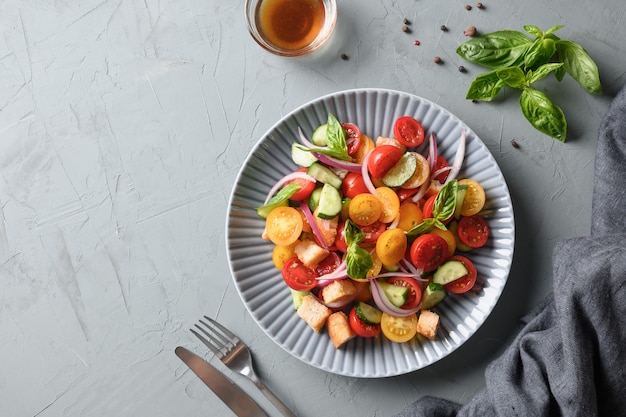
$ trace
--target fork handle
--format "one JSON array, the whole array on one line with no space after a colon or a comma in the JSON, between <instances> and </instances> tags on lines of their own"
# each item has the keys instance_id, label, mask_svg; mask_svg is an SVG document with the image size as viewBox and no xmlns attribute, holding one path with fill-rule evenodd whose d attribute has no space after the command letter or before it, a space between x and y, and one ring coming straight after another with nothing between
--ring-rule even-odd
<instances>
[{"instance_id":1,"label":"fork handle","mask_svg":"<svg viewBox=\"0 0 626 417\"><path fill-rule=\"evenodd\" d=\"M275 405L277 409L279 409L284 416L291 417L297 417L274 393L261 382L259 381L257 384L258 387L265 396Z\"/></svg>"}]
</instances>

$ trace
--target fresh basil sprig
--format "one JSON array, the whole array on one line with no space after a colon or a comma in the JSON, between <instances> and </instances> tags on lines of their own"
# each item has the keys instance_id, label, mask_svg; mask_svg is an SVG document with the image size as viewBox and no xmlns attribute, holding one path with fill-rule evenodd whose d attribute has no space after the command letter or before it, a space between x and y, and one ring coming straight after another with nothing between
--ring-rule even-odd
<instances>
[{"instance_id":1,"label":"fresh basil sprig","mask_svg":"<svg viewBox=\"0 0 626 417\"><path fill-rule=\"evenodd\" d=\"M349 220L347 220L345 224L343 233L344 233L347 246L346 257L346 264L348 276L353 279L365 279L369 271L373 265L373 261L372 257L368 251L360 247L359 245L364 239L364 233L356 224Z\"/></svg>"},{"instance_id":2,"label":"fresh basil sprig","mask_svg":"<svg viewBox=\"0 0 626 417\"><path fill-rule=\"evenodd\" d=\"M327 119L326 140L326 146L321 146L309 148L298 144L297 147L305 151L322 153L328 156L343 160L351 161L352 157L349 155L347 146L346 133L337 118L330 112Z\"/></svg>"},{"instance_id":3,"label":"fresh basil sprig","mask_svg":"<svg viewBox=\"0 0 626 417\"><path fill-rule=\"evenodd\" d=\"M523 114L536 130L563 142L566 138L567 124L563 110L550 100L546 94L532 87L532 84L544 78L551 73L555 73L555 78L560 82L567 73L591 94L602 94L602 89L597 65L582 46L572 41L560 39L553 33L564 26L555 26L544 32L536 26L527 25L523 28L528 34L534 36L534 40L521 32L512 30L503 30L482 35L471 39L458 47L456 52L465 60L491 68L491 71L478 75L469 87L466 98L472 100L491 101L504 86L521 90L520 105Z\"/></svg>"}]
</instances>

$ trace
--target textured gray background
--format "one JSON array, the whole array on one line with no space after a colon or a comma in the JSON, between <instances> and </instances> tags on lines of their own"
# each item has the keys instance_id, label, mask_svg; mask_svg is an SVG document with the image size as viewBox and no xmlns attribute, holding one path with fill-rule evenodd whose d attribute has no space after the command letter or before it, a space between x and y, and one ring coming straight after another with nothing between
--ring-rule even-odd
<instances>
[{"instance_id":1,"label":"textured gray background","mask_svg":"<svg viewBox=\"0 0 626 417\"><path fill-rule=\"evenodd\" d=\"M483 1L485 8L466 11L464 2L452 0L339 0L339 18L334 38L319 55L301 59L284 59L267 54L246 34L242 1L30 1L6 0L0 3L0 346L0 416L176 416L232 414L172 353L181 344L200 352L206 352L187 330L203 313L217 318L233 329L253 348L261 377L300 416L389 416L426 393L464 403L484 385L483 369L512 340L520 318L551 290L551 254L558 239L589 234L594 151L599 123L612 98L625 82L626 4L620 0L596 3L580 0ZM488 146L500 165L512 194L517 226L516 250L510 279L495 310L478 332L447 359L409 375L377 380L353 379L325 373L288 356L259 329L246 311L231 280L225 252L225 220L230 190L243 160L258 138L286 113L320 95L356 87L381 87L407 91L438 103L465 121ZM539 84L563 109L569 122L568 142L564 145L533 130L519 111L516 92L507 90L495 102L474 104L463 99L471 80L485 69L464 62L454 54L466 27L474 24L481 33L504 29L521 30L526 23L543 28L564 25L557 35L581 43L599 65L605 95L591 97L569 78L558 84L551 78ZM273 417L279 414L247 380L241 383ZM401 31L403 17L411 20L412 34ZM434 55L442 56L443 66L432 63ZM522 146L513 149L511 138Z\"/></svg>"}]
</instances>

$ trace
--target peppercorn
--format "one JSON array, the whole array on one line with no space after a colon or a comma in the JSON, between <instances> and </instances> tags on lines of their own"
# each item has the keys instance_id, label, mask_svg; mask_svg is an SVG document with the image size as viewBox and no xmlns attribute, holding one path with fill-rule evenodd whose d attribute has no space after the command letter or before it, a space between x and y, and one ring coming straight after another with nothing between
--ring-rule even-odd
<instances>
[{"instance_id":1,"label":"peppercorn","mask_svg":"<svg viewBox=\"0 0 626 417\"><path fill-rule=\"evenodd\" d=\"M436 56L433 58L433 62L437 64L438 64L442 63L442 59L438 56Z\"/></svg>"},{"instance_id":2,"label":"peppercorn","mask_svg":"<svg viewBox=\"0 0 626 417\"><path fill-rule=\"evenodd\" d=\"M416 39L413 43L414 43L414 45L418 46L422 43L420 41Z\"/></svg>"},{"instance_id":3,"label":"peppercorn","mask_svg":"<svg viewBox=\"0 0 626 417\"><path fill-rule=\"evenodd\" d=\"M447 31L447 28L445 24L443 25L441 25L440 28L441 31Z\"/></svg>"},{"instance_id":4,"label":"peppercorn","mask_svg":"<svg viewBox=\"0 0 626 417\"><path fill-rule=\"evenodd\" d=\"M403 22L405 25L409 25L410 23L410 22L406 17L405 19L404 17Z\"/></svg>"},{"instance_id":5,"label":"peppercorn","mask_svg":"<svg viewBox=\"0 0 626 417\"><path fill-rule=\"evenodd\" d=\"M409 33L410 32L410 28L406 25L402 26L402 31L406 33Z\"/></svg>"},{"instance_id":6,"label":"peppercorn","mask_svg":"<svg viewBox=\"0 0 626 417\"><path fill-rule=\"evenodd\" d=\"M343 53L341 55L341 59L344 60L348 60L349 58L347 54Z\"/></svg>"},{"instance_id":7,"label":"peppercorn","mask_svg":"<svg viewBox=\"0 0 626 417\"><path fill-rule=\"evenodd\" d=\"M477 8L482 9L484 6L482 2L478 2L476 5Z\"/></svg>"},{"instance_id":8,"label":"peppercorn","mask_svg":"<svg viewBox=\"0 0 626 417\"><path fill-rule=\"evenodd\" d=\"M465 6L465 9L469 11L470 10L472 9L472 6L468 4L468 5Z\"/></svg>"},{"instance_id":9,"label":"peppercorn","mask_svg":"<svg viewBox=\"0 0 626 417\"><path fill-rule=\"evenodd\" d=\"M465 36L467 36L471 37L475 36L477 31L475 26L470 26L463 32Z\"/></svg>"},{"instance_id":10,"label":"peppercorn","mask_svg":"<svg viewBox=\"0 0 626 417\"><path fill-rule=\"evenodd\" d=\"M465 67L461 65L461 66L458 67L458 71L460 72L464 72L463 73L467 71Z\"/></svg>"},{"instance_id":11,"label":"peppercorn","mask_svg":"<svg viewBox=\"0 0 626 417\"><path fill-rule=\"evenodd\" d=\"M521 148L521 147L518 142L514 139L512 141L511 139L511 144L514 148L518 149Z\"/></svg>"}]
</instances>

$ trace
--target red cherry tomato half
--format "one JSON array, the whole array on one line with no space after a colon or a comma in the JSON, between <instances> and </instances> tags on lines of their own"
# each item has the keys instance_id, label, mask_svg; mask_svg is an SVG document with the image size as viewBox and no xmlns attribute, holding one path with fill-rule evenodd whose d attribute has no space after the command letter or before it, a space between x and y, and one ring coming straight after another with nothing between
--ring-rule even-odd
<instances>
[{"instance_id":1,"label":"red cherry tomato half","mask_svg":"<svg viewBox=\"0 0 626 417\"><path fill-rule=\"evenodd\" d=\"M356 172L349 172L344 179L342 183L341 189L343 196L351 199L355 197L356 195L369 192L366 186L363 178L361 174Z\"/></svg>"},{"instance_id":2,"label":"red cherry tomato half","mask_svg":"<svg viewBox=\"0 0 626 417\"><path fill-rule=\"evenodd\" d=\"M436 160L435 167L435 172L443 168L448 167L448 163L446 159L442 156L438 155ZM448 176L449 172L449 170L447 170L437 175L434 179L443 184L446 180Z\"/></svg>"},{"instance_id":3,"label":"red cherry tomato half","mask_svg":"<svg viewBox=\"0 0 626 417\"><path fill-rule=\"evenodd\" d=\"M341 257L335 252L331 252L324 260L319 263L315 270L318 277L323 275L328 274L334 271L338 268L342 261Z\"/></svg>"},{"instance_id":4,"label":"red cherry tomato half","mask_svg":"<svg viewBox=\"0 0 626 417\"><path fill-rule=\"evenodd\" d=\"M357 152L361 144L361 133L359 129L355 124L351 123L342 123L341 125L344 130L346 134L346 140L348 155L353 156Z\"/></svg>"},{"instance_id":5,"label":"red cherry tomato half","mask_svg":"<svg viewBox=\"0 0 626 417\"><path fill-rule=\"evenodd\" d=\"M371 175L375 178L382 178L388 170L396 164L401 158L403 154L402 150L395 146L389 145L381 145L375 147L370 153L368 161L368 169Z\"/></svg>"},{"instance_id":6,"label":"red cherry tomato half","mask_svg":"<svg viewBox=\"0 0 626 417\"><path fill-rule=\"evenodd\" d=\"M337 232L335 238L334 247L335 245L336 249L343 253L347 253L347 245L344 234L345 222L340 222L337 228Z\"/></svg>"},{"instance_id":7,"label":"red cherry tomato half","mask_svg":"<svg viewBox=\"0 0 626 417\"><path fill-rule=\"evenodd\" d=\"M411 245L409 252L410 259L414 266L426 272L435 270L448 256L448 244L442 237L432 234L425 234L416 238Z\"/></svg>"},{"instance_id":8,"label":"red cherry tomato half","mask_svg":"<svg viewBox=\"0 0 626 417\"><path fill-rule=\"evenodd\" d=\"M479 248L485 245L488 239L490 232L489 226L488 225L484 218L479 215L474 215L462 217L461 218L458 223L457 234L462 243L472 248Z\"/></svg>"},{"instance_id":9,"label":"red cherry tomato half","mask_svg":"<svg viewBox=\"0 0 626 417\"><path fill-rule=\"evenodd\" d=\"M400 286L408 288L408 294L406 302L400 308L407 309L412 309L418 306L421 301L422 295L421 287L415 279L410 277L393 277L387 281L393 285Z\"/></svg>"},{"instance_id":10,"label":"red cherry tomato half","mask_svg":"<svg viewBox=\"0 0 626 417\"><path fill-rule=\"evenodd\" d=\"M305 179L298 178L287 182L286 185L293 183L299 184L301 188L293 194L289 199L295 201L300 201L309 198L312 193L315 189L316 183ZM303 167L296 170L296 172L307 172L307 168Z\"/></svg>"},{"instance_id":11,"label":"red cherry tomato half","mask_svg":"<svg viewBox=\"0 0 626 417\"><path fill-rule=\"evenodd\" d=\"M307 291L311 290L317 286L317 272L307 267L296 257L292 257L285 262L282 271L282 275L285 282L290 288L300 291Z\"/></svg>"},{"instance_id":12,"label":"red cherry tomato half","mask_svg":"<svg viewBox=\"0 0 626 417\"><path fill-rule=\"evenodd\" d=\"M409 189L399 188L396 192L400 201L401 202L402 202L412 197L419 192L419 188Z\"/></svg>"},{"instance_id":13,"label":"red cherry tomato half","mask_svg":"<svg viewBox=\"0 0 626 417\"><path fill-rule=\"evenodd\" d=\"M394 126L394 135L397 140L407 147L414 147L420 145L424 139L424 129L420 122L412 117L408 116L402 116L395 121Z\"/></svg>"},{"instance_id":14,"label":"red cherry tomato half","mask_svg":"<svg viewBox=\"0 0 626 417\"><path fill-rule=\"evenodd\" d=\"M375 243L382 233L386 230L387 226L384 222L377 221L372 224L367 226L360 226L360 227L364 234L364 238L363 243Z\"/></svg>"},{"instance_id":15,"label":"red cherry tomato half","mask_svg":"<svg viewBox=\"0 0 626 417\"><path fill-rule=\"evenodd\" d=\"M355 307L352 307L349 314L349 324L352 329L358 336L366 338L377 337L381 329L380 324L370 324L366 323L358 317Z\"/></svg>"},{"instance_id":16,"label":"red cherry tomato half","mask_svg":"<svg viewBox=\"0 0 626 417\"><path fill-rule=\"evenodd\" d=\"M459 255L453 255L450 259L459 261L468 269L468 274L449 283L444 286L445 290L451 293L458 294L464 293L470 290L475 284L477 277L477 271L475 265L467 258L463 256Z\"/></svg>"}]
</instances>

